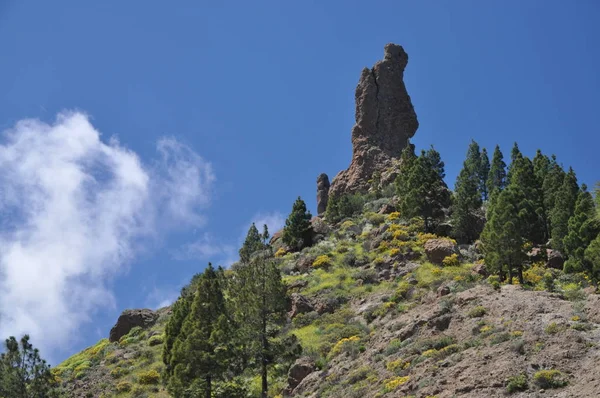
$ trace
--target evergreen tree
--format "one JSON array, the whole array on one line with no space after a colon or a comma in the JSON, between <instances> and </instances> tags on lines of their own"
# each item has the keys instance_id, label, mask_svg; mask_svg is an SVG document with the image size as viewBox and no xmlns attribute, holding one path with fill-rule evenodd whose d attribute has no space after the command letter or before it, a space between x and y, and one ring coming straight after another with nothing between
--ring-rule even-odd
<instances>
[{"instance_id":1,"label":"evergreen tree","mask_svg":"<svg viewBox=\"0 0 600 398\"><path fill-rule=\"evenodd\" d=\"M262 390L262 397L266 398L268 390L268 368L281 353L281 347L273 342L285 324L287 305L286 287L282 280L279 268L273 258L271 247L266 247L263 251L259 252L246 264L237 270L235 278L235 288L232 292L236 304L235 316L240 327L240 336L248 356L255 359L261 370Z\"/></svg>"},{"instance_id":2,"label":"evergreen tree","mask_svg":"<svg viewBox=\"0 0 600 398\"><path fill-rule=\"evenodd\" d=\"M293 206L292 211L286 220L282 239L284 243L294 249L299 250L311 244L312 232L311 222L310 221L312 217L311 213L307 211L305 202L299 197L298 197Z\"/></svg>"},{"instance_id":3,"label":"evergreen tree","mask_svg":"<svg viewBox=\"0 0 600 398\"><path fill-rule=\"evenodd\" d=\"M408 218L419 217L423 219L426 232L433 232L440 221L445 216L444 209L450 207L450 193L443 179L445 176L444 165L439 153L432 147L427 151L423 151L410 168L405 182L399 182L398 187L402 186L403 196L401 197L400 210L404 217Z\"/></svg>"},{"instance_id":4,"label":"evergreen tree","mask_svg":"<svg viewBox=\"0 0 600 398\"><path fill-rule=\"evenodd\" d=\"M170 393L176 396L182 396L191 391L203 391L206 398L211 398L213 381L222 378L230 360L232 349L230 345L232 329L222 286L223 272L221 268L215 270L210 263L198 280L198 285L191 304L190 312L184 320L178 337L175 341L167 365L172 370L171 375L168 379L168 388Z\"/></svg>"},{"instance_id":5,"label":"evergreen tree","mask_svg":"<svg viewBox=\"0 0 600 398\"><path fill-rule=\"evenodd\" d=\"M491 168L489 159L486 148L483 148L481 152L481 157L479 174L480 180L480 185L479 189L482 195L482 200L487 201L489 197L489 192L487 187L487 183L489 176L490 172L490 168Z\"/></svg>"},{"instance_id":6,"label":"evergreen tree","mask_svg":"<svg viewBox=\"0 0 600 398\"><path fill-rule=\"evenodd\" d=\"M260 250L264 249L264 241L263 237L259 232L257 228L253 222L250 227L242 247L239 251L240 259L241 263L248 263L252 254Z\"/></svg>"},{"instance_id":7,"label":"evergreen tree","mask_svg":"<svg viewBox=\"0 0 600 398\"><path fill-rule=\"evenodd\" d=\"M552 247L560 251L564 251L563 241L568 233L568 225L569 219L573 216L576 202L579 192L579 188L575 174L572 167L564 178L562 185L556 195L554 206L550 214L551 228Z\"/></svg>"},{"instance_id":8,"label":"evergreen tree","mask_svg":"<svg viewBox=\"0 0 600 398\"><path fill-rule=\"evenodd\" d=\"M492 196L496 191L500 191L504 189L506 184L506 165L503 159L503 155L498 145L496 145L493 155L490 169L488 178L486 183L487 189L489 196Z\"/></svg>"},{"instance_id":9,"label":"evergreen tree","mask_svg":"<svg viewBox=\"0 0 600 398\"><path fill-rule=\"evenodd\" d=\"M403 203L405 198L409 195L410 190L409 181L411 171L415 164L417 159L417 157L414 151L414 145L410 144L403 149L400 160L400 164L397 177L395 182L396 186L396 191L400 199L400 203L399 206L401 214L405 215L406 210L410 211L410 209L406 209L406 205Z\"/></svg>"},{"instance_id":10,"label":"evergreen tree","mask_svg":"<svg viewBox=\"0 0 600 398\"><path fill-rule=\"evenodd\" d=\"M545 219L545 213L543 203L542 189L539 185L534 172L534 166L529 158L522 156L517 156L511 169L511 175L509 181L509 187L512 187L514 193L519 202L517 204L519 223L519 228L521 235L526 241L534 243L544 243L547 238Z\"/></svg>"},{"instance_id":11,"label":"evergreen tree","mask_svg":"<svg viewBox=\"0 0 600 398\"><path fill-rule=\"evenodd\" d=\"M561 166L557 163L555 154L553 155L550 160L548 171L545 176L542 184L542 188L544 200L544 208L546 212L546 221L547 225L546 228L549 233L549 237L551 237L552 225L552 214L555 204L557 195L563 183L566 174Z\"/></svg>"},{"instance_id":12,"label":"evergreen tree","mask_svg":"<svg viewBox=\"0 0 600 398\"><path fill-rule=\"evenodd\" d=\"M8 338L5 342L4 352L0 356L0 397L13 398L47 398L56 397L57 393L55 389L57 383L53 375L50 370L50 366L40 356L39 350L33 347L29 340L29 335L24 335L19 342L13 337Z\"/></svg>"},{"instance_id":13,"label":"evergreen tree","mask_svg":"<svg viewBox=\"0 0 600 398\"><path fill-rule=\"evenodd\" d=\"M593 280L597 283L600 279L600 235L598 235L590 244L585 251L584 258L591 270L591 275Z\"/></svg>"},{"instance_id":14,"label":"evergreen tree","mask_svg":"<svg viewBox=\"0 0 600 398\"><path fill-rule=\"evenodd\" d=\"M539 186L541 187L544 181L550 170L551 162L549 158L545 155L543 155L540 149L538 149L534 158L533 163L534 173Z\"/></svg>"},{"instance_id":15,"label":"evergreen tree","mask_svg":"<svg viewBox=\"0 0 600 398\"><path fill-rule=\"evenodd\" d=\"M472 141L468 150L466 159L456 181L452 212L453 228L453 234L460 242L471 242L475 240L479 237L483 225L478 214L481 210L482 204L482 196L480 192L480 180L481 158L479 150L479 145L474 141Z\"/></svg>"},{"instance_id":16,"label":"evergreen tree","mask_svg":"<svg viewBox=\"0 0 600 398\"><path fill-rule=\"evenodd\" d=\"M588 192L585 184L583 184L577 199L573 216L568 220L568 233L563 242L564 250L568 258L564 266L565 272L587 272L591 274L593 270L591 265L585 259L585 250L600 232L598 221L596 218L596 212L592 195Z\"/></svg>"},{"instance_id":17,"label":"evergreen tree","mask_svg":"<svg viewBox=\"0 0 600 398\"><path fill-rule=\"evenodd\" d=\"M524 248L524 240L519 229L518 204L520 201L519 195L515 193L513 187L509 187L500 192L490 208L490 217L481 236L486 264L489 265L491 271L497 273L502 282L508 274L508 282L512 282L513 273L516 268L520 283L523 283L522 266L523 260L525 256Z\"/></svg>"}]
</instances>

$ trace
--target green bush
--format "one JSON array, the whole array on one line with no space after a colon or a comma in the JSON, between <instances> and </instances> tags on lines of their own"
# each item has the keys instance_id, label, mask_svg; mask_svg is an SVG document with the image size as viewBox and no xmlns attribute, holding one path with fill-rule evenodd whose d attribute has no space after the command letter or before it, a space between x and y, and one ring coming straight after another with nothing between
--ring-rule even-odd
<instances>
[{"instance_id":1,"label":"green bush","mask_svg":"<svg viewBox=\"0 0 600 398\"><path fill-rule=\"evenodd\" d=\"M518 392L522 391L526 391L528 387L527 380L527 378L525 374L520 374L520 375L509 377L507 387L507 391L510 393Z\"/></svg>"},{"instance_id":2,"label":"green bush","mask_svg":"<svg viewBox=\"0 0 600 398\"><path fill-rule=\"evenodd\" d=\"M147 385L149 385L158 384L160 380L160 375L158 371L153 369L143 373L139 375L139 380L140 384Z\"/></svg>"},{"instance_id":3,"label":"green bush","mask_svg":"<svg viewBox=\"0 0 600 398\"><path fill-rule=\"evenodd\" d=\"M353 195L348 195L334 196L330 197L328 203L326 211L326 217L329 222L337 222L350 217L361 212L365 202L363 197L358 194Z\"/></svg>"},{"instance_id":4,"label":"green bush","mask_svg":"<svg viewBox=\"0 0 600 398\"><path fill-rule=\"evenodd\" d=\"M546 389L551 388L558 388L566 386L568 383L565 378L563 374L559 371L554 369L548 369L539 371L534 374L534 380L535 384L542 388Z\"/></svg>"},{"instance_id":5,"label":"green bush","mask_svg":"<svg viewBox=\"0 0 600 398\"><path fill-rule=\"evenodd\" d=\"M486 310L485 307L481 306L477 306L473 308L468 312L468 316L471 318L478 318L482 317L486 314Z\"/></svg>"},{"instance_id":6,"label":"green bush","mask_svg":"<svg viewBox=\"0 0 600 398\"><path fill-rule=\"evenodd\" d=\"M546 326L545 331L548 334L557 334L564 330L564 326L560 325L555 322L552 322Z\"/></svg>"},{"instance_id":7,"label":"green bush","mask_svg":"<svg viewBox=\"0 0 600 398\"><path fill-rule=\"evenodd\" d=\"M164 336L162 335L155 335L151 337L150 337L148 341L148 345L150 346L154 346L162 344Z\"/></svg>"},{"instance_id":8,"label":"green bush","mask_svg":"<svg viewBox=\"0 0 600 398\"><path fill-rule=\"evenodd\" d=\"M131 383L130 383L126 381L121 381L116 385L116 389L118 393L128 392L131 391L132 387Z\"/></svg>"}]
</instances>

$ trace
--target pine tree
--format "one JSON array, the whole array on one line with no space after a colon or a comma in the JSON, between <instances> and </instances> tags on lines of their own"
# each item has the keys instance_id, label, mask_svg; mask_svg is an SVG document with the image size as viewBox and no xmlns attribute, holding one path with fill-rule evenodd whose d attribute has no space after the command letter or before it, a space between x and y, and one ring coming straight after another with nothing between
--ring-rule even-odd
<instances>
[{"instance_id":1,"label":"pine tree","mask_svg":"<svg viewBox=\"0 0 600 398\"><path fill-rule=\"evenodd\" d=\"M600 235L598 235L590 244L585 251L584 258L591 270L590 272L593 280L597 283L600 279Z\"/></svg>"},{"instance_id":2,"label":"pine tree","mask_svg":"<svg viewBox=\"0 0 600 398\"><path fill-rule=\"evenodd\" d=\"M400 206L400 210L405 218L421 217L424 222L426 232L433 232L438 224L445 216L444 210L450 206L450 193L443 179L445 176L444 165L439 153L432 147L427 151L423 151L410 168L405 181L398 183L399 189L402 185L402 193Z\"/></svg>"},{"instance_id":3,"label":"pine tree","mask_svg":"<svg viewBox=\"0 0 600 398\"><path fill-rule=\"evenodd\" d=\"M396 186L396 190L401 202L400 205L400 210L403 214L403 207L402 202L404 198L408 195L410 190L409 183L409 179L411 171L415 164L417 159L417 157L414 151L414 145L410 144L403 149L400 160L400 164L398 172L398 176L395 182Z\"/></svg>"},{"instance_id":4,"label":"pine tree","mask_svg":"<svg viewBox=\"0 0 600 398\"><path fill-rule=\"evenodd\" d=\"M489 177L490 171L490 163L486 148L483 148L481 152L481 157L479 174L480 180L480 185L479 189L482 195L482 200L487 201L489 197L489 192L487 186L487 182Z\"/></svg>"},{"instance_id":5,"label":"pine tree","mask_svg":"<svg viewBox=\"0 0 600 398\"><path fill-rule=\"evenodd\" d=\"M24 335L19 342L13 336L5 340L5 352L0 355L0 397L23 398L47 398L56 397L57 393L55 388L57 384L48 364L40 356L39 350L33 347L29 340L29 335Z\"/></svg>"},{"instance_id":6,"label":"pine tree","mask_svg":"<svg viewBox=\"0 0 600 398\"><path fill-rule=\"evenodd\" d=\"M555 250L564 251L563 241L568 232L568 225L569 219L573 216L576 202L579 191L579 188L575 174L572 167L564 178L562 185L556 195L554 206L550 214L552 246Z\"/></svg>"},{"instance_id":7,"label":"pine tree","mask_svg":"<svg viewBox=\"0 0 600 398\"><path fill-rule=\"evenodd\" d=\"M504 189L506 185L506 165L503 159L503 155L498 145L496 145L493 155L490 169L489 176L486 183L488 194L491 197L496 191L500 191Z\"/></svg>"},{"instance_id":8,"label":"pine tree","mask_svg":"<svg viewBox=\"0 0 600 398\"><path fill-rule=\"evenodd\" d=\"M268 368L278 355L281 347L273 343L273 339L278 335L285 323L287 306L286 287L282 280L279 268L273 258L271 249L267 246L262 251L257 253L248 263L238 269L235 276L235 287L232 291L236 305L235 316L240 327L240 336L248 356L255 358L261 370L262 390L262 397L266 398L268 390Z\"/></svg>"},{"instance_id":9,"label":"pine tree","mask_svg":"<svg viewBox=\"0 0 600 398\"><path fill-rule=\"evenodd\" d=\"M543 182L550 171L551 163L550 159L545 155L543 155L540 149L538 149L534 158L533 163L534 173L540 187L543 185Z\"/></svg>"},{"instance_id":10,"label":"pine tree","mask_svg":"<svg viewBox=\"0 0 600 398\"><path fill-rule=\"evenodd\" d=\"M232 329L229 315L227 309L222 285L223 281L223 269L215 270L210 263L199 279L189 313L183 322L179 336L175 341L167 365L173 371L168 379L168 388L170 393L176 396L181 396L187 391L203 391L206 398L211 398L213 381L222 378L224 372L227 368L231 355L232 349L230 345Z\"/></svg>"},{"instance_id":11,"label":"pine tree","mask_svg":"<svg viewBox=\"0 0 600 398\"><path fill-rule=\"evenodd\" d=\"M482 196L480 192L480 182L481 156L479 150L479 145L474 141L472 141L468 150L466 159L456 181L452 211L453 229L453 234L460 242L472 242L478 238L483 227L478 214L481 210L482 202Z\"/></svg>"},{"instance_id":12,"label":"pine tree","mask_svg":"<svg viewBox=\"0 0 600 398\"><path fill-rule=\"evenodd\" d=\"M598 221L596 218L596 211L592 195L588 192L585 184L583 184L577 199L573 216L568 220L568 233L563 242L564 250L568 258L564 265L565 272L587 272L591 274L593 270L591 265L585 259L585 251L592 241L597 237L600 232Z\"/></svg>"},{"instance_id":13,"label":"pine tree","mask_svg":"<svg viewBox=\"0 0 600 398\"><path fill-rule=\"evenodd\" d=\"M263 236L259 232L257 228L253 222L250 227L242 247L239 251L240 259L241 263L248 263L253 253L258 251L264 249Z\"/></svg>"},{"instance_id":14,"label":"pine tree","mask_svg":"<svg viewBox=\"0 0 600 398\"><path fill-rule=\"evenodd\" d=\"M544 243L547 242L550 237L550 229L549 212L546 206L545 192L543 188L543 185L550 171L551 165L551 161L547 156L542 154L541 150L538 149L533 160L533 170L535 178L536 188L539 193L538 194L540 198L539 205L539 209L538 213L542 220L544 235L543 233Z\"/></svg>"},{"instance_id":15,"label":"pine tree","mask_svg":"<svg viewBox=\"0 0 600 398\"><path fill-rule=\"evenodd\" d=\"M550 160L548 171L545 176L542 184L542 188L544 200L544 208L546 212L546 219L548 235L551 237L552 225L552 214L555 204L557 195L563 183L566 174L561 166L557 163L555 154L553 155Z\"/></svg>"},{"instance_id":16,"label":"pine tree","mask_svg":"<svg viewBox=\"0 0 600 398\"><path fill-rule=\"evenodd\" d=\"M525 256L524 249L524 240L519 229L518 204L520 199L511 186L499 193L496 199L490 209L490 217L481 236L486 263L490 266L491 271L497 273L502 282L508 274L508 281L512 282L513 273L516 268L520 283L523 283L522 267L522 263Z\"/></svg>"},{"instance_id":17,"label":"pine tree","mask_svg":"<svg viewBox=\"0 0 600 398\"><path fill-rule=\"evenodd\" d=\"M534 171L533 164L529 158L522 156L518 156L514 162L511 169L511 175L509 181L509 187L512 187L514 193L519 202L517 204L520 234L526 241L534 243L544 243L547 238L543 201L542 190L537 181Z\"/></svg>"},{"instance_id":18,"label":"pine tree","mask_svg":"<svg viewBox=\"0 0 600 398\"><path fill-rule=\"evenodd\" d=\"M312 217L311 213L307 211L305 202L299 197L298 197L293 206L292 211L286 220L282 239L284 243L294 249L299 250L311 244L312 232L311 222L310 221Z\"/></svg>"}]
</instances>

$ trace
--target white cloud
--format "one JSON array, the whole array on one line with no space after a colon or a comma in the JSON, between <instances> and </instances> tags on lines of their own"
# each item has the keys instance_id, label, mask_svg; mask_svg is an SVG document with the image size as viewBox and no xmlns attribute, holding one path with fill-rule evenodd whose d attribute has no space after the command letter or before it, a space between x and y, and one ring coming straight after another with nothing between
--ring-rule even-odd
<instances>
[{"instance_id":1,"label":"white cloud","mask_svg":"<svg viewBox=\"0 0 600 398\"><path fill-rule=\"evenodd\" d=\"M158 160L150 167L145 165L134 152L120 146L116 138L104 143L86 115L76 112L60 114L52 125L35 120L22 120L11 130L4 132L4 139L0 146L0 336L31 334L37 346L50 351L71 344L78 328L99 308L115 307L114 297L105 284L116 274L122 272L134 255L139 242L157 234L157 225L164 232L164 222L170 220L170 226L197 226L203 222L199 210L210 203L210 188L215 179L210 165L189 148L170 138L157 142Z\"/></svg>"},{"instance_id":2,"label":"white cloud","mask_svg":"<svg viewBox=\"0 0 600 398\"><path fill-rule=\"evenodd\" d=\"M204 233L197 239L184 245L172 254L175 260L189 260L193 259L210 261L217 265L228 266L237 260L237 251L233 245L222 243L216 240L213 236L208 233Z\"/></svg>"}]
</instances>

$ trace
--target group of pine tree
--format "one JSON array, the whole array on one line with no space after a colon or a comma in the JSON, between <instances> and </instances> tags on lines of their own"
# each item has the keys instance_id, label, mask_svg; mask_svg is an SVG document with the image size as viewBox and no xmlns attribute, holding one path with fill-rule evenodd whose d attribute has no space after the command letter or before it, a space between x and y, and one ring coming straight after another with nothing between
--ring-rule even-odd
<instances>
[{"instance_id":1,"label":"group of pine tree","mask_svg":"<svg viewBox=\"0 0 600 398\"><path fill-rule=\"evenodd\" d=\"M224 397L232 398L248 396L243 376L260 375L261 383L261 397L266 398L269 392L270 369L280 376L285 375L290 365L300 354L301 348L293 335L285 333L288 305L287 289L283 281L269 241L269 234L266 224L261 234L253 223L239 252L240 260L227 271L220 267L216 269L210 264L202 273L195 276L172 307L172 315L166 327L163 360L166 366L165 377L168 391L175 397ZM304 202L298 197L284 229L282 239L290 247L299 249L310 244L311 234L310 215Z\"/></svg>"},{"instance_id":2,"label":"group of pine tree","mask_svg":"<svg viewBox=\"0 0 600 398\"><path fill-rule=\"evenodd\" d=\"M564 273L584 273L596 282L600 279L600 224L598 220L597 205L585 184L579 185L573 169L565 170L557 161L555 156L548 157L538 150L533 160L523 155L516 142L512 148L510 164L507 168L501 149L496 146L490 163L487 151L472 140L468 149L466 159L456 181L454 192L449 191L444 181L444 165L439 154L433 147L417 156L411 144L402 153L400 171L396 183L400 213L406 218L418 217L423 220L426 232L438 232L442 224L448 227L447 234L462 243L471 243L480 240L488 269L498 275L501 281L512 281L514 275L523 284L523 271L531 247L548 248L558 251L565 257Z\"/></svg>"}]
</instances>

